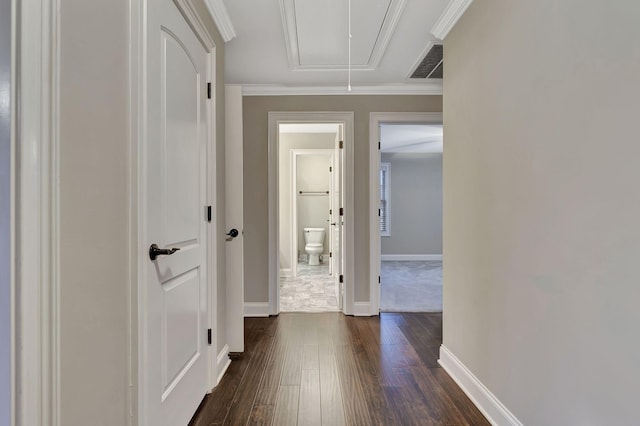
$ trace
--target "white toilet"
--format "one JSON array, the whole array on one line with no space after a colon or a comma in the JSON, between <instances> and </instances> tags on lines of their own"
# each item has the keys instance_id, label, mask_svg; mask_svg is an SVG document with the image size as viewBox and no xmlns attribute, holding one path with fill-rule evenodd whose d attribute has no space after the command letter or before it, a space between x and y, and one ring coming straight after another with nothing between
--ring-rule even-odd
<instances>
[{"instance_id":1,"label":"white toilet","mask_svg":"<svg viewBox=\"0 0 640 426\"><path fill-rule=\"evenodd\" d=\"M320 264L319 260L319 256L323 253L323 245L325 233L325 228L304 228L305 250L308 255L308 264L312 266L316 266Z\"/></svg>"}]
</instances>

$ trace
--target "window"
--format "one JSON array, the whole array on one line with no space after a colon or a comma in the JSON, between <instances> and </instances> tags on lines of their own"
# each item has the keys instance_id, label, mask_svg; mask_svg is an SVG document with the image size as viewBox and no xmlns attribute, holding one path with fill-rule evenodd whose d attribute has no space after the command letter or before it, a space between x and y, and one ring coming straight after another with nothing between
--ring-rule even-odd
<instances>
[{"instance_id":1,"label":"window","mask_svg":"<svg viewBox=\"0 0 640 426\"><path fill-rule=\"evenodd\" d=\"M390 236L389 221L389 175L390 163L380 163L380 208L379 212L380 228L380 232L381 236Z\"/></svg>"}]
</instances>

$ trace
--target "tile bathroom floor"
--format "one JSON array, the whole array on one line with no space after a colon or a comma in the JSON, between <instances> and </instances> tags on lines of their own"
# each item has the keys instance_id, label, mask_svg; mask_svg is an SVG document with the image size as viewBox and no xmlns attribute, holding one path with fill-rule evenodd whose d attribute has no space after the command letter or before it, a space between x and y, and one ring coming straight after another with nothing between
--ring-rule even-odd
<instances>
[{"instance_id":1,"label":"tile bathroom floor","mask_svg":"<svg viewBox=\"0 0 640 426\"><path fill-rule=\"evenodd\" d=\"M280 308L281 312L330 312L339 310L337 305L335 281L329 273L329 263L325 261L318 266L308 266L305 256L304 260L300 260L297 266L297 277L280 277Z\"/></svg>"}]
</instances>

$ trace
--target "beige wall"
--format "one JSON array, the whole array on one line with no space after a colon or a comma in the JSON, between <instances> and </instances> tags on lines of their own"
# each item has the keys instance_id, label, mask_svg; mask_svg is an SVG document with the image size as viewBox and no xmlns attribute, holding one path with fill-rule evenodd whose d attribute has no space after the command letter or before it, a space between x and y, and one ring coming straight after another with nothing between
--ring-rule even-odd
<instances>
[{"instance_id":1,"label":"beige wall","mask_svg":"<svg viewBox=\"0 0 640 426\"><path fill-rule=\"evenodd\" d=\"M244 127L244 154L245 258L251 261L245 263L245 302L268 302L268 162L267 158L268 136L268 111L353 111L355 122L354 176L355 230L355 301L369 301L368 254L368 170L369 152L368 129L370 112L441 112L442 96L376 96L349 95L345 96L268 96L244 97L243 111Z\"/></svg>"},{"instance_id":2,"label":"beige wall","mask_svg":"<svg viewBox=\"0 0 640 426\"><path fill-rule=\"evenodd\" d=\"M129 1L83 1L61 0L60 5L60 182L59 276L60 280L60 423L66 426L103 425L125 425L129 416L128 397L129 392L128 369L129 345L129 298L130 256L128 252L131 224L129 220L129 134L131 127L129 112ZM218 141L224 141L223 41L216 33L218 61L217 90L218 119ZM224 155L219 152L224 143L218 143L218 186L224 188ZM224 284L224 250L218 250L219 282ZM216 206L224 206L220 198Z\"/></svg>"},{"instance_id":3,"label":"beige wall","mask_svg":"<svg viewBox=\"0 0 640 426\"><path fill-rule=\"evenodd\" d=\"M559 425L638 424L637 385L640 381L640 341L636 325L640 324L640 225L640 165L640 83L640 2L629 0L606 2L595 0L537 1L477 0L445 40L444 111L444 344L526 425Z\"/></svg>"},{"instance_id":4,"label":"beige wall","mask_svg":"<svg viewBox=\"0 0 640 426\"><path fill-rule=\"evenodd\" d=\"M442 153L383 153L380 161L390 163L389 184L390 237L381 237L381 254L386 255L397 255L408 254L415 255L442 254Z\"/></svg>"},{"instance_id":5,"label":"beige wall","mask_svg":"<svg viewBox=\"0 0 640 426\"><path fill-rule=\"evenodd\" d=\"M62 0L60 4L61 55L60 62L60 209L59 250L60 270L60 423L66 425L104 425L125 424L127 420L129 255L129 201L128 162L129 158L128 73L128 1L82 1Z\"/></svg>"},{"instance_id":6,"label":"beige wall","mask_svg":"<svg viewBox=\"0 0 640 426\"><path fill-rule=\"evenodd\" d=\"M322 133L318 134L282 133L279 140L279 207L280 215L279 219L280 239L280 269L291 269L291 246L290 233L292 217L291 216L290 176L291 172L290 168L290 153L292 149L334 149L336 134ZM299 246L298 249L303 251L304 247Z\"/></svg>"}]
</instances>

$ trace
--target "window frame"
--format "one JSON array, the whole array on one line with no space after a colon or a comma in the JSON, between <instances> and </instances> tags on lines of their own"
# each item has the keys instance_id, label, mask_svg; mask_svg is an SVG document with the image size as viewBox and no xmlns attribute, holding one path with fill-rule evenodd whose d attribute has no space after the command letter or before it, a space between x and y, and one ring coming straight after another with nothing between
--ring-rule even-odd
<instances>
[{"instance_id":1,"label":"window frame","mask_svg":"<svg viewBox=\"0 0 640 426\"><path fill-rule=\"evenodd\" d=\"M382 194L382 187L379 188L380 195L384 195L383 199L381 197L381 202L384 198L385 204L384 218L385 226L385 230L382 230L382 226L379 226L380 236L383 237L391 237L390 226L391 222L390 221L390 162L380 162L379 179L381 182L382 178L382 172L384 171L385 175L384 190L384 194ZM382 211L379 216L379 222L382 223ZM382 205L380 205L380 209L382 210ZM382 185L382 182L379 183Z\"/></svg>"}]
</instances>

